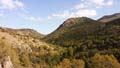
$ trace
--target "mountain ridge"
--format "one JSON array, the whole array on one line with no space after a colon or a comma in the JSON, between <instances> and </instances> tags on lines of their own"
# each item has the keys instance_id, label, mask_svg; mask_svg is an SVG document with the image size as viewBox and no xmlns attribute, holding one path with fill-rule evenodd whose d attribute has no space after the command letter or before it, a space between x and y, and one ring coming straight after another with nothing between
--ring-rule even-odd
<instances>
[{"instance_id":1,"label":"mountain ridge","mask_svg":"<svg viewBox=\"0 0 120 68\"><path fill-rule=\"evenodd\" d=\"M104 22L108 22L118 18L120 18L120 13L115 13L115 14L103 16L102 18L98 19L98 21Z\"/></svg>"},{"instance_id":2,"label":"mountain ridge","mask_svg":"<svg viewBox=\"0 0 120 68\"><path fill-rule=\"evenodd\" d=\"M107 16L107 19L111 18L110 19L105 22L103 22L99 20L95 20L85 17L70 18L65 21L53 32L52 33L45 36L32 29L14 29L2 27L0 27L0 66L0 67L4 68L1 65L6 66L8 66L7 65L2 64L7 62L4 59L4 58L9 56L10 62L7 64L13 64L11 65L15 68L111 68L109 67L115 68L119 68L120 66L120 22L120 18L119 18L115 16L119 16L119 12L118 14ZM102 17L105 18L106 21L106 17Z\"/></svg>"},{"instance_id":3,"label":"mountain ridge","mask_svg":"<svg viewBox=\"0 0 120 68\"><path fill-rule=\"evenodd\" d=\"M75 31L77 31L80 32L79 34L81 33L82 34L82 31L83 31L83 34L85 30L89 29L89 30L91 30L92 33L92 29L93 31L96 30L97 28L101 28L104 27L104 25L102 25L102 23L99 22L99 23L95 23L98 22L98 21L86 17L80 17L80 18L70 18L70 19L68 19L66 21L65 20L63 24L60 25L57 30L55 30L54 32L46 36L45 38L48 38L52 40L55 39L61 36L62 34L65 34L65 32L71 32L71 33ZM86 28L84 31L83 28ZM89 33L90 31L87 31ZM91 27L91 25L93 26ZM69 33L66 33L69 34ZM71 24L71 23L73 23ZM66 26L67 25L67 26ZM80 31L81 31L81 32ZM50 38L49 37L50 37Z\"/></svg>"}]
</instances>

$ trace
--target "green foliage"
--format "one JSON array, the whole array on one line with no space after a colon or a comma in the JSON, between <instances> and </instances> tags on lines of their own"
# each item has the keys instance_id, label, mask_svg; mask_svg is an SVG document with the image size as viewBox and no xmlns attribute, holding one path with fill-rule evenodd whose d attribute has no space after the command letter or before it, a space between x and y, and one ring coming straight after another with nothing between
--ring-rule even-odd
<instances>
[{"instance_id":1,"label":"green foliage","mask_svg":"<svg viewBox=\"0 0 120 68\"><path fill-rule=\"evenodd\" d=\"M27 67L31 67L31 62L27 53L21 53L20 55L20 59L21 65Z\"/></svg>"},{"instance_id":2,"label":"green foliage","mask_svg":"<svg viewBox=\"0 0 120 68\"><path fill-rule=\"evenodd\" d=\"M7 30L9 31L3 30L3 32L7 32L16 37L17 38L18 37L23 41L30 46L32 50L30 53L18 51L20 50L16 48L11 47L13 46L7 44L7 41L3 40L6 38L2 38L0 41L0 60L5 56L9 55L11 57L12 61L15 66L15 68L56 68L112 68L119 68L120 66L119 61L120 63L120 23L120 19L118 19L105 23L106 24L87 18L84 17L80 18L73 18L69 19L66 21L54 32L45 37L42 41L40 40L42 36L41 36L35 31L34 31L27 29L26 30L24 29L18 30L21 31L20 34L19 31L16 35L16 31L12 30ZM45 41L51 44L43 43L41 43L44 41ZM37 46L38 44L36 43L40 43L43 45ZM21 33L21 32L22 32L22 36ZM34 46L32 45L35 44Z\"/></svg>"},{"instance_id":3,"label":"green foliage","mask_svg":"<svg viewBox=\"0 0 120 68\"><path fill-rule=\"evenodd\" d=\"M114 56L112 55L108 56L110 55L102 55L96 54L94 57L90 58L89 64L89 68L119 68L120 66L120 64Z\"/></svg>"},{"instance_id":4,"label":"green foliage","mask_svg":"<svg viewBox=\"0 0 120 68\"><path fill-rule=\"evenodd\" d=\"M70 23L72 22L72 23L76 22L74 23L76 24L65 27L64 24L68 23L66 24L70 24L69 23L69 20L62 25L64 26L61 26L54 32L46 37L45 36L45 40L51 43L63 46L75 46L79 44L81 43L79 42L83 41L81 39L85 38L85 36L93 34L96 30L99 30L104 26L100 23L96 23L96 21L88 18L77 18L77 22L75 19L73 22L73 19Z\"/></svg>"},{"instance_id":5,"label":"green foliage","mask_svg":"<svg viewBox=\"0 0 120 68\"><path fill-rule=\"evenodd\" d=\"M50 34L44 38L44 40L50 43L59 45L64 48L65 48L65 49L61 55L63 60L64 58L75 59L83 59L85 62L86 68L88 68L89 64L88 60L96 54L96 53L103 54L106 56L106 54L113 55L117 58L118 61L120 61L120 44L119 46L120 42L120 24L119 26L120 19L115 19L117 20L110 21L106 23L102 23L88 18L78 18L76 19L72 18L74 19L69 19L62 24L58 29L51 34ZM67 65L70 65L70 60L69 62L65 62L69 64ZM115 62L115 63L119 63L120 62ZM99 65L102 66L102 64ZM112 59L115 60L117 59ZM103 61L106 62L108 61ZM93 67L96 68L98 67ZM109 57L111 57L110 55ZM114 61L112 62L114 63ZM97 63L97 60L96 61Z\"/></svg>"},{"instance_id":6,"label":"green foliage","mask_svg":"<svg viewBox=\"0 0 120 68\"><path fill-rule=\"evenodd\" d=\"M67 59L63 59L62 63L61 61L60 64L55 67L58 68L84 68L85 64L84 61L80 60L78 60L72 59L74 60Z\"/></svg>"}]
</instances>

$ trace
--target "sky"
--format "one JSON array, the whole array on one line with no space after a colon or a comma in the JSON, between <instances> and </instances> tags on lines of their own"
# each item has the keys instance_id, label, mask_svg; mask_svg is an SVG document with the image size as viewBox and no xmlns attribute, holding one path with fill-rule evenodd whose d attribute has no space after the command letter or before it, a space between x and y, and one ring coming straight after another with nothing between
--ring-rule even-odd
<instances>
[{"instance_id":1,"label":"sky","mask_svg":"<svg viewBox=\"0 0 120 68\"><path fill-rule=\"evenodd\" d=\"M18 29L23 28L28 28L36 30L41 33L44 34L48 34L52 32L60 26L66 19L76 17L88 17L96 20L105 15L111 15L109 14L119 13L120 11L120 0L0 0L0 27L5 27Z\"/></svg>"}]
</instances>

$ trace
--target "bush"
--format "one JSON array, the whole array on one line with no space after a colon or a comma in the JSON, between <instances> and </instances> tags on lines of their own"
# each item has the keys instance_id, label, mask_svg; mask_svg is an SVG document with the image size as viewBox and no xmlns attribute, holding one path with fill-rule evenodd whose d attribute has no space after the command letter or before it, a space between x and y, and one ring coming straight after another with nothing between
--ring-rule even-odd
<instances>
[{"instance_id":1,"label":"bush","mask_svg":"<svg viewBox=\"0 0 120 68\"><path fill-rule=\"evenodd\" d=\"M64 59L63 59L62 63L61 61L59 65L57 65L57 68L84 68L85 66L85 64L83 60L77 59L75 59L71 60L66 58Z\"/></svg>"},{"instance_id":2,"label":"bush","mask_svg":"<svg viewBox=\"0 0 120 68\"><path fill-rule=\"evenodd\" d=\"M113 55L104 55L96 54L94 57L90 58L89 65L90 68L120 68L120 64L117 60Z\"/></svg>"},{"instance_id":3,"label":"bush","mask_svg":"<svg viewBox=\"0 0 120 68\"><path fill-rule=\"evenodd\" d=\"M20 68L20 64L19 57L17 52L13 47L3 40L0 39L0 60L5 57L8 56L10 56L12 62L15 68L18 67L16 68Z\"/></svg>"}]
</instances>

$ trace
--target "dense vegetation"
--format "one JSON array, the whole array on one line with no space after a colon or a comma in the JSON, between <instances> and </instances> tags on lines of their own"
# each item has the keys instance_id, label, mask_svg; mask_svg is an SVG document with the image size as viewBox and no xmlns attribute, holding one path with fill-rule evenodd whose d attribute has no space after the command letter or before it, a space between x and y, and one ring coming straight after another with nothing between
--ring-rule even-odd
<instances>
[{"instance_id":1,"label":"dense vegetation","mask_svg":"<svg viewBox=\"0 0 120 68\"><path fill-rule=\"evenodd\" d=\"M116 19L109 22L104 23L100 22L87 18L77 18L80 20L78 21L69 20L69 24L67 21L67 25L69 25L70 23L70 26L61 26L57 29L58 30L54 32L46 37L45 37L44 41L45 40L49 43L50 43L54 44L59 45L64 48L66 48L66 49L63 56L72 59L70 58L74 58L78 60L78 59L82 59L86 62L86 66L89 67L89 63L91 62L88 62L90 58L94 56L97 52L98 53L102 55L113 55L118 59L116 60L120 61L120 44L119 46L120 42L120 19ZM75 22L76 24L71 25L71 21L72 22ZM96 68L95 66L94 68ZM115 66L114 68L116 68Z\"/></svg>"},{"instance_id":2,"label":"dense vegetation","mask_svg":"<svg viewBox=\"0 0 120 68\"><path fill-rule=\"evenodd\" d=\"M28 29L21 29L17 30L1 28L1 32L6 33L9 33L5 35L12 36L21 43L18 43L23 45L24 46L18 45L22 47L13 47L13 44L10 44L10 42L8 42L7 37L3 37L1 38L0 36L0 60L2 60L2 58L8 55L11 57L13 63L15 68L60 68L119 68L120 66L120 22L120 18L105 23L90 19L90 18L83 17L81 18L71 18L65 21L57 30L50 34L44 37L44 36L40 34L35 31ZM24 47L27 45L26 44L28 45L29 49ZM15 40L14 42L11 43L15 43L18 44ZM1 34L2 37L2 33Z\"/></svg>"}]
</instances>

